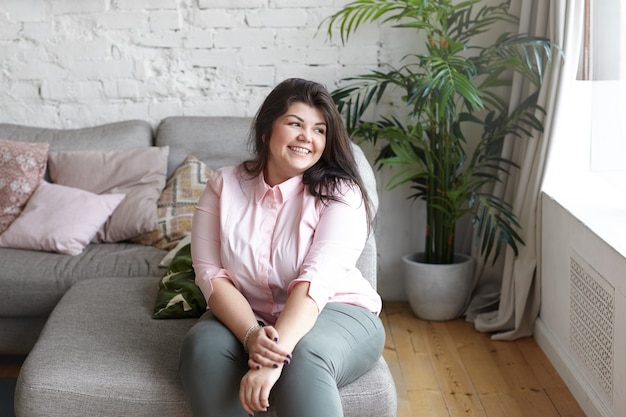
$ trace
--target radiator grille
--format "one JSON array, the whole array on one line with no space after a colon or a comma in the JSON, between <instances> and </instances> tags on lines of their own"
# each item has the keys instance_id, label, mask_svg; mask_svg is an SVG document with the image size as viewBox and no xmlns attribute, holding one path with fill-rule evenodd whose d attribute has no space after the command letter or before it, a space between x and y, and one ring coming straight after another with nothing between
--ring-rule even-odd
<instances>
[{"instance_id":1,"label":"radiator grille","mask_svg":"<svg viewBox=\"0 0 626 417\"><path fill-rule=\"evenodd\" d=\"M613 395L614 344L615 289L576 253L570 257L570 346L597 385L607 396L610 401Z\"/></svg>"}]
</instances>

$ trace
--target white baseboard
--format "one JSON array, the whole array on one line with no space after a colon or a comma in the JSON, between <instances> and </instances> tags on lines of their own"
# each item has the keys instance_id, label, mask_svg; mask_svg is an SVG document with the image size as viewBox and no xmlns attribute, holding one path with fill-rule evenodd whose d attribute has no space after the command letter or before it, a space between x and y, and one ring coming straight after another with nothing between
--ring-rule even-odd
<instances>
[{"instance_id":1,"label":"white baseboard","mask_svg":"<svg viewBox=\"0 0 626 417\"><path fill-rule=\"evenodd\" d=\"M535 321L534 332L534 337L537 343L555 368L564 382L583 410L587 417L615 417L612 407L597 395L589 382L580 370L566 348L557 339L551 332L549 327L539 318Z\"/></svg>"}]
</instances>

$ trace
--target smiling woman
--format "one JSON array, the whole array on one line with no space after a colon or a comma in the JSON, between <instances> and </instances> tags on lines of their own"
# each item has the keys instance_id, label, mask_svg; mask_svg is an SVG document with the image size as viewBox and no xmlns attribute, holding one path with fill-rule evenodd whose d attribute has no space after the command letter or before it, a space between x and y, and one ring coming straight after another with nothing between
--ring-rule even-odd
<instances>
[{"instance_id":1,"label":"smiling woman","mask_svg":"<svg viewBox=\"0 0 626 417\"><path fill-rule=\"evenodd\" d=\"M275 121L269 141L269 155L264 172L265 180L271 187L295 176L300 175L317 163L321 157L326 144L326 123L323 113L318 109L301 102L296 102L290 105L285 115Z\"/></svg>"},{"instance_id":2,"label":"smiling woman","mask_svg":"<svg viewBox=\"0 0 626 417\"><path fill-rule=\"evenodd\" d=\"M188 333L181 349L181 375L194 415L231 417L265 411L271 406L276 416L344 416L338 388L353 382L369 371L380 360L386 334L378 316L382 306L380 297L356 266L371 228L370 202L353 153L352 144L331 96L321 84L301 79L288 79L277 86L264 101L255 117L250 140L254 151L254 158L239 165L219 169L209 181L194 214L191 248L196 281L206 299L209 310Z\"/></svg>"}]
</instances>

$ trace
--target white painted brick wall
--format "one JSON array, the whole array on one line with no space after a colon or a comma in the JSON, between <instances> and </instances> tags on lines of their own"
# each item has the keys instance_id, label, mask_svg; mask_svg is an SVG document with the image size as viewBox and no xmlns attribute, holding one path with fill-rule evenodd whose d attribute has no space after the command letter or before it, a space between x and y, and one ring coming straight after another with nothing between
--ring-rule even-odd
<instances>
[{"instance_id":1,"label":"white painted brick wall","mask_svg":"<svg viewBox=\"0 0 626 417\"><path fill-rule=\"evenodd\" d=\"M298 76L319 81L333 89L341 77L363 73L379 64L381 32L375 26L359 32L346 47L328 40L324 29L318 30L319 23L339 9L348 0L1 0L0 5L0 122L6 122L59 128L88 126L131 118L145 119L154 124L168 115L213 115L252 116L268 91L284 78Z\"/></svg>"}]
</instances>

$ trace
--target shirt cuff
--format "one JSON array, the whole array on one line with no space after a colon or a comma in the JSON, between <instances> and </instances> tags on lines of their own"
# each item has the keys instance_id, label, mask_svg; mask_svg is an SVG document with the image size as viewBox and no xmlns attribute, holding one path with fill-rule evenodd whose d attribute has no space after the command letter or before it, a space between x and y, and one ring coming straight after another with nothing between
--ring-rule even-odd
<instances>
[{"instance_id":1,"label":"shirt cuff","mask_svg":"<svg viewBox=\"0 0 626 417\"><path fill-rule=\"evenodd\" d=\"M318 312L321 312L330 299L331 294L328 288L327 288L318 280L312 281L308 279L294 279L290 284L288 290L288 294L290 294L295 284L302 282L309 282L309 287L307 295L315 302L318 308Z\"/></svg>"},{"instance_id":2,"label":"shirt cuff","mask_svg":"<svg viewBox=\"0 0 626 417\"><path fill-rule=\"evenodd\" d=\"M211 295L213 290L213 286L211 281L216 278L225 278L230 280L230 277L226 269L220 269L217 273L213 275L209 275L207 271L202 272L196 275L195 280L196 285L199 287L204 296L207 303L207 310L208 308L208 301Z\"/></svg>"}]
</instances>

